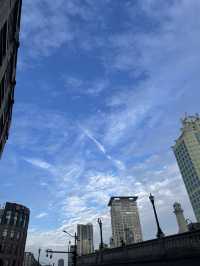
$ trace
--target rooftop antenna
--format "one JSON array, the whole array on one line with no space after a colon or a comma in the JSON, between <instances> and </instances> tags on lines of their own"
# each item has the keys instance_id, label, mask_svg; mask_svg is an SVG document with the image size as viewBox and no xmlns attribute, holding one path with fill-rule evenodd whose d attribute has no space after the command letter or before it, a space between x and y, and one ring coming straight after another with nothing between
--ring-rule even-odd
<instances>
[{"instance_id":1,"label":"rooftop antenna","mask_svg":"<svg viewBox=\"0 0 200 266\"><path fill-rule=\"evenodd\" d=\"M187 116L187 112L185 112L185 119L187 119L188 115Z\"/></svg>"},{"instance_id":2,"label":"rooftop antenna","mask_svg":"<svg viewBox=\"0 0 200 266\"><path fill-rule=\"evenodd\" d=\"M184 124L185 121L187 117L187 114L186 111L183 117L180 118L182 119L180 119L182 124Z\"/></svg>"}]
</instances>

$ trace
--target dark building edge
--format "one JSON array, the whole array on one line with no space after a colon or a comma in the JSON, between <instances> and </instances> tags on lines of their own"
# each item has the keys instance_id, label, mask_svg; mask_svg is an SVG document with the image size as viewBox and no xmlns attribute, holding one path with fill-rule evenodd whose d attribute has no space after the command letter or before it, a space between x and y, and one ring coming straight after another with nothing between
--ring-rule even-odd
<instances>
[{"instance_id":1,"label":"dark building edge","mask_svg":"<svg viewBox=\"0 0 200 266\"><path fill-rule=\"evenodd\" d=\"M1 8L0 13L0 157L4 149L4 147L9 135L9 131L12 117L12 112L14 101L14 91L16 83L16 74L17 60L19 44L19 36L21 20L22 0L0 0L0 4Z\"/></svg>"}]
</instances>

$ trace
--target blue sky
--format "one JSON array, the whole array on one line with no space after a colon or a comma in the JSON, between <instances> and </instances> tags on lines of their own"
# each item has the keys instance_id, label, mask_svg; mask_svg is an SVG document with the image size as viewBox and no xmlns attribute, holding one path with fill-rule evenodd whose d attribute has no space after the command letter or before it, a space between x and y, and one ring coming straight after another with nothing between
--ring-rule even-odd
<instances>
[{"instance_id":1,"label":"blue sky","mask_svg":"<svg viewBox=\"0 0 200 266\"><path fill-rule=\"evenodd\" d=\"M93 222L95 229L95 242L99 241L98 230L96 223L97 217L102 217L104 224L105 242L111 234L108 204L109 197L115 195L137 195L144 239L154 238L156 230L152 211L148 198L149 191L156 195L162 227L166 234L177 233L177 227L172 207L175 200L181 202L187 217L194 218L189 201L172 152L171 147L179 134L180 118L186 113L193 114L200 111L199 103L200 95L200 57L199 53L200 41L199 33L200 23L199 17L200 5L199 0L131 0L42 0L24 0L22 17L21 38L13 119L9 139L0 163L1 179L1 187L0 202L13 201L22 203L31 208L31 216L27 246L27 250L34 251L40 246L43 250L47 247L64 248L68 240L62 233L63 228L73 231L78 222Z\"/></svg>"}]
</instances>

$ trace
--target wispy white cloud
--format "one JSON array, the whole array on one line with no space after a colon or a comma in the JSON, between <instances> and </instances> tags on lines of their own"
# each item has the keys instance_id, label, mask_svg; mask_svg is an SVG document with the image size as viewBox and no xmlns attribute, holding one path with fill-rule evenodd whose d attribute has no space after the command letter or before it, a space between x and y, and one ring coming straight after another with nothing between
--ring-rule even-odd
<instances>
[{"instance_id":1,"label":"wispy white cloud","mask_svg":"<svg viewBox=\"0 0 200 266\"><path fill-rule=\"evenodd\" d=\"M65 93L73 95L77 97L82 95L95 96L99 96L99 94L109 88L109 83L107 79L96 79L91 81L85 80L87 79L83 80L79 78L73 77L69 77L67 74L66 77L64 75L62 79L64 80L64 85L66 89Z\"/></svg>"},{"instance_id":2,"label":"wispy white cloud","mask_svg":"<svg viewBox=\"0 0 200 266\"><path fill-rule=\"evenodd\" d=\"M105 147L91 134L88 130L81 127L81 128L86 136L95 143L95 144L100 151L104 154L105 154L107 153Z\"/></svg>"},{"instance_id":3,"label":"wispy white cloud","mask_svg":"<svg viewBox=\"0 0 200 266\"><path fill-rule=\"evenodd\" d=\"M119 160L115 159L107 152L105 147L93 136L90 131L82 127L81 128L86 136L95 143L95 144L100 151L104 154L106 158L112 162L118 169L124 170L125 168L125 166L123 162Z\"/></svg>"},{"instance_id":4,"label":"wispy white cloud","mask_svg":"<svg viewBox=\"0 0 200 266\"><path fill-rule=\"evenodd\" d=\"M68 0L67 2L63 0L59 0L55 2L45 0L42 2L38 0L33 1L29 0L24 2L22 16L22 32L21 36L23 43L24 53L23 60L27 60L26 56L39 58L50 55L63 46L65 46L73 51L77 47L73 44L77 43L78 49L89 49L94 46L91 40L91 34L89 34L89 29L94 23L102 23L102 20L96 16L98 11L96 7L99 3L95 4L89 1L85 2L78 0ZM106 1L102 1L102 4L106 4ZM89 23L93 20L93 24ZM22 61L22 66L25 64ZM28 11L31 10L31 13Z\"/></svg>"},{"instance_id":5,"label":"wispy white cloud","mask_svg":"<svg viewBox=\"0 0 200 266\"><path fill-rule=\"evenodd\" d=\"M35 218L37 219L41 219L49 215L47 214L49 213L43 212L37 215L36 216Z\"/></svg>"},{"instance_id":6,"label":"wispy white cloud","mask_svg":"<svg viewBox=\"0 0 200 266\"><path fill-rule=\"evenodd\" d=\"M25 161L37 167L47 170L51 168L51 165L48 163L42 160L34 158L24 158Z\"/></svg>"}]
</instances>

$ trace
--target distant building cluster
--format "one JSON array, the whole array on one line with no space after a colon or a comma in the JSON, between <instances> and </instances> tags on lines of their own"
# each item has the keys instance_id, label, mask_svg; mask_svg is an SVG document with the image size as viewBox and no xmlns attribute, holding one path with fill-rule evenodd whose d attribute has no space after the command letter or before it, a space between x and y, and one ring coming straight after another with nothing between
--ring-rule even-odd
<instances>
[{"instance_id":1,"label":"distant building cluster","mask_svg":"<svg viewBox=\"0 0 200 266\"><path fill-rule=\"evenodd\" d=\"M3 151L5 143L8 138L9 130L11 122L12 114L12 109L14 102L14 90L16 82L16 75L17 53L19 45L19 38L20 24L22 0L14 0L10 1L6 0L1 0L0 3L0 156Z\"/></svg>"},{"instance_id":2,"label":"distant building cluster","mask_svg":"<svg viewBox=\"0 0 200 266\"><path fill-rule=\"evenodd\" d=\"M111 247L118 247L124 244L128 245L129 244L137 243L142 241L142 234L139 216L137 205L137 197L111 197L108 206L112 207L111 208L111 214L112 236ZM93 225L89 223L85 225L83 224L77 224L77 254L80 256L92 253L94 252L93 233ZM71 266L71 260L69 260L68 266ZM102 247L105 248L105 243Z\"/></svg>"},{"instance_id":3,"label":"distant building cluster","mask_svg":"<svg viewBox=\"0 0 200 266\"><path fill-rule=\"evenodd\" d=\"M29 217L30 213L29 209L24 206L15 203L11 203L7 202L5 207L0 208L0 266L8 266L10 265L15 266L22 265L23 261L24 254L28 227L29 221Z\"/></svg>"}]
</instances>

